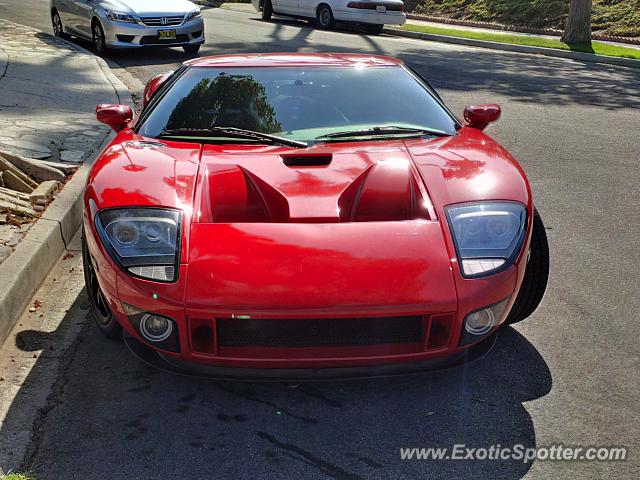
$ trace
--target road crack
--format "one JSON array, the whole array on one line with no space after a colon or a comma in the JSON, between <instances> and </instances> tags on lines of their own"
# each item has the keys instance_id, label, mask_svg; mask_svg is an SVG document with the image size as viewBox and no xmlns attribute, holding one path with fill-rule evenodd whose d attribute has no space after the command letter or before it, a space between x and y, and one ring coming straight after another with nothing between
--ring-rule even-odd
<instances>
[{"instance_id":1,"label":"road crack","mask_svg":"<svg viewBox=\"0 0 640 480\"><path fill-rule=\"evenodd\" d=\"M338 480L364 480L364 478L356 474L346 471L341 467L328 462L301 448L295 445L282 442L277 439L268 433L260 431L256 433L262 439L266 440L281 450L284 450L286 455L303 462L318 469L322 473Z\"/></svg>"}]
</instances>

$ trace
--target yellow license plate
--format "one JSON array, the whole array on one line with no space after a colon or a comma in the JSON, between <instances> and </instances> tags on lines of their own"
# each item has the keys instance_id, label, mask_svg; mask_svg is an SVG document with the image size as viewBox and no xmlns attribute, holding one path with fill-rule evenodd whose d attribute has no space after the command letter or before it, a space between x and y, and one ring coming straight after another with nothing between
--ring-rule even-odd
<instances>
[{"instance_id":1,"label":"yellow license plate","mask_svg":"<svg viewBox=\"0 0 640 480\"><path fill-rule=\"evenodd\" d=\"M170 30L160 30L158 31L158 35L159 39L170 39L174 40L177 38L176 35L176 31L177 30L174 29Z\"/></svg>"}]
</instances>

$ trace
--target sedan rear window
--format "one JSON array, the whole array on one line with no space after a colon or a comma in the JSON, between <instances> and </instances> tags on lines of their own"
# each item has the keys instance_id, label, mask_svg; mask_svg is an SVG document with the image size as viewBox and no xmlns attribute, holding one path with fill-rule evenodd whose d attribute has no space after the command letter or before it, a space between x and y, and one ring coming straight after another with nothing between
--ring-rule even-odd
<instances>
[{"instance_id":1,"label":"sedan rear window","mask_svg":"<svg viewBox=\"0 0 640 480\"><path fill-rule=\"evenodd\" d=\"M171 87L148 115L138 131L141 135L156 138L166 131L208 129L219 127L232 127L271 134L290 139L310 142L332 133L378 127L387 125L437 131L453 134L457 130L455 121L426 88L407 71L399 67L335 68L285 68L279 67L231 68L191 67Z\"/></svg>"}]
</instances>

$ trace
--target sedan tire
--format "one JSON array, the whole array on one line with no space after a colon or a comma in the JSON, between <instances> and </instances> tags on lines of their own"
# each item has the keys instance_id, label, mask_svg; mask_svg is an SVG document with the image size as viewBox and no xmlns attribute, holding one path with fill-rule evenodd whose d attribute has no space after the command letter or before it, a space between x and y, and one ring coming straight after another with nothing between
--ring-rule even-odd
<instances>
[{"instance_id":1,"label":"sedan tire","mask_svg":"<svg viewBox=\"0 0 640 480\"><path fill-rule=\"evenodd\" d=\"M200 51L201 45L186 45L182 47L184 51L187 55L193 56L197 55Z\"/></svg>"},{"instance_id":2,"label":"sedan tire","mask_svg":"<svg viewBox=\"0 0 640 480\"><path fill-rule=\"evenodd\" d=\"M335 20L331 8L326 4L322 4L318 6L317 11L316 19L319 26L324 29L331 29L335 27Z\"/></svg>"},{"instance_id":3,"label":"sedan tire","mask_svg":"<svg viewBox=\"0 0 640 480\"><path fill-rule=\"evenodd\" d=\"M550 260L549 259L549 249L548 242L543 222L537 211L534 209L533 227L530 251L530 257L527 264L523 282L515 302L505 322L511 324L524 320L534 312L541 302L545 293L548 281Z\"/></svg>"},{"instance_id":4,"label":"sedan tire","mask_svg":"<svg viewBox=\"0 0 640 480\"><path fill-rule=\"evenodd\" d=\"M105 57L109 55L109 50L106 44L105 36L104 31L99 21L95 20L92 25L92 30L93 44L97 54L102 57Z\"/></svg>"},{"instance_id":5,"label":"sedan tire","mask_svg":"<svg viewBox=\"0 0 640 480\"><path fill-rule=\"evenodd\" d=\"M64 28L60 17L58 12L54 9L52 13L52 20L53 32L56 37L69 40L70 36L64 32Z\"/></svg>"},{"instance_id":6,"label":"sedan tire","mask_svg":"<svg viewBox=\"0 0 640 480\"><path fill-rule=\"evenodd\" d=\"M264 0L264 2L262 8L262 20L268 21L271 20L273 13L273 8L271 0Z\"/></svg>"},{"instance_id":7,"label":"sedan tire","mask_svg":"<svg viewBox=\"0 0 640 480\"><path fill-rule=\"evenodd\" d=\"M384 26L383 24L366 24L365 27L365 31L369 34L374 35L378 35L382 33Z\"/></svg>"}]
</instances>

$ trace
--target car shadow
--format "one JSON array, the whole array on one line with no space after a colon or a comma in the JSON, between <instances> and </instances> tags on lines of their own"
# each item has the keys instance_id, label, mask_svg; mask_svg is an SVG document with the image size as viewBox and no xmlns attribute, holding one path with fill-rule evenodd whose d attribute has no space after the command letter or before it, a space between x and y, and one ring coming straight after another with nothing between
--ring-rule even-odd
<instances>
[{"instance_id":1,"label":"car shadow","mask_svg":"<svg viewBox=\"0 0 640 480\"><path fill-rule=\"evenodd\" d=\"M536 447L534 423L522 403L547 395L553 382L548 367L534 346L512 328L502 329L492 350L480 359L454 369L408 376L295 384L204 380L160 371L138 361L121 342L104 339L91 322L86 297L83 290L56 332L23 331L17 336L18 347L25 351L45 350L57 342L70 322L85 323L79 336L66 354L47 406L39 411L35 424L36 433L23 468L35 472L39 479L82 478L135 478L174 479L178 471L183 478L290 478L385 479L392 478L469 479L484 478L517 479L523 477L532 465L516 460L400 460L401 447L487 448L492 445ZM43 370L36 364L10 409L0 435L9 435L36 412L30 412L29 390L42 379Z\"/></svg>"}]
</instances>

